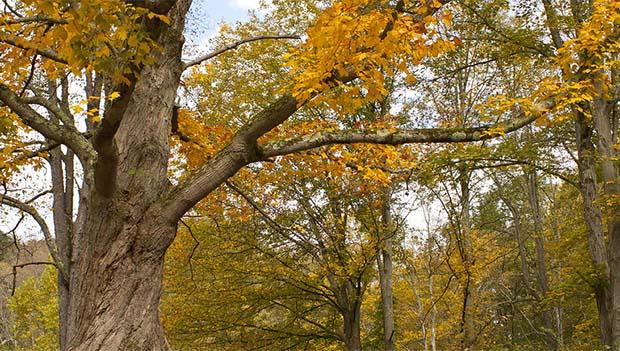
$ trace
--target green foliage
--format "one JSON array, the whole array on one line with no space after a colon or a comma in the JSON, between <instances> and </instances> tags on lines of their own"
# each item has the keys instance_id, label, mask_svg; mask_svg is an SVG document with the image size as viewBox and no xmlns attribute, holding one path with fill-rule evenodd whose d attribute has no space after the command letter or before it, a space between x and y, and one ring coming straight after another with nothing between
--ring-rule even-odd
<instances>
[{"instance_id":1,"label":"green foliage","mask_svg":"<svg viewBox=\"0 0 620 351\"><path fill-rule=\"evenodd\" d=\"M59 345L58 336L59 331L58 318L57 277L55 268L47 268L40 277L32 277L23 282L15 291L15 295L9 298L8 305L14 316L13 331L17 351L53 351L58 350Z\"/></svg>"}]
</instances>

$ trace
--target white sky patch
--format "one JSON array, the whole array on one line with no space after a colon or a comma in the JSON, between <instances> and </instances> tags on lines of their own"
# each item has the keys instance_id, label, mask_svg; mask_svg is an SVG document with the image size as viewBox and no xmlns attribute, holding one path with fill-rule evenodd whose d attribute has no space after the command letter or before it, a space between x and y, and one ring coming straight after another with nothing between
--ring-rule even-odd
<instances>
[{"instance_id":1,"label":"white sky patch","mask_svg":"<svg viewBox=\"0 0 620 351\"><path fill-rule=\"evenodd\" d=\"M258 9L260 6L260 0L231 0L230 3L232 7L238 8L246 10L254 9Z\"/></svg>"}]
</instances>

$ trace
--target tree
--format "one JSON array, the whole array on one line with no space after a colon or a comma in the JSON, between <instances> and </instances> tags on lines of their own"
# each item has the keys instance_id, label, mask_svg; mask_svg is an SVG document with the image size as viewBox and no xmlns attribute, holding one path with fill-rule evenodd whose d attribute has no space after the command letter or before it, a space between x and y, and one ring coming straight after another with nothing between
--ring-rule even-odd
<instances>
[{"instance_id":1,"label":"tree","mask_svg":"<svg viewBox=\"0 0 620 351\"><path fill-rule=\"evenodd\" d=\"M14 343L13 347L17 350L32 350L32 349L53 351L58 349L58 303L56 298L49 298L57 295L56 272L51 268L47 268L40 277L31 277L26 281L15 291L15 295L9 298L9 306L15 317L15 322L13 326Z\"/></svg>"},{"instance_id":2,"label":"tree","mask_svg":"<svg viewBox=\"0 0 620 351\"><path fill-rule=\"evenodd\" d=\"M183 32L191 0L95 0L84 2L58 0L24 0L4 3L6 9L0 20L1 85L3 148L1 163L4 178L12 176L14 160L26 163L30 158L45 157L51 170L54 226L53 232L35 207L15 197L3 195L1 203L29 214L41 227L58 271L59 286L60 340L62 350L169 350L158 315L164 254L177 234L177 223L184 214L246 165L271 160L283 155L332 144L359 143L395 144L430 142L462 142L487 139L516 130L534 121L550 104L546 96L531 103L520 117L480 127L405 130L391 128L318 130L292 135L278 126L293 124L293 114L313 99L332 104L353 101L353 105L375 100L383 95L383 71L408 75L409 65L455 46L451 41L436 39L434 14L448 1L397 2L348 0L334 3L324 10L307 33L308 37L292 55L290 72L295 83L277 98L274 92L267 107L247 118L209 159L177 182L170 181L170 135L176 117L174 105L182 73L187 69L213 57L226 48L187 63L182 61ZM72 105L76 95L72 87L81 81L85 86L82 104ZM358 89L347 89L348 82L360 81ZM334 42L333 38L347 38L349 45ZM342 88L344 94L325 94ZM74 182L80 183L78 194L74 193ZM74 214L73 202L80 203Z\"/></svg>"}]
</instances>

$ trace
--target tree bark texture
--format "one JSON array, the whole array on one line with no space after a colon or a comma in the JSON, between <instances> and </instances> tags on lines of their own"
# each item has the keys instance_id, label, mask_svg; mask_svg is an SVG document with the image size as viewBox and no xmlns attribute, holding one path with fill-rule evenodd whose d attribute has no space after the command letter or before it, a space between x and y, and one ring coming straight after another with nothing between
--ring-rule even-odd
<instances>
[{"instance_id":1,"label":"tree bark texture","mask_svg":"<svg viewBox=\"0 0 620 351\"><path fill-rule=\"evenodd\" d=\"M611 286L612 296L611 310L612 332L611 338L612 350L620 351L620 205L619 201L620 195L620 182L617 161L617 152L614 146L614 132L612 128L613 106L617 103L606 98L606 91L601 87L604 77L595 77L595 87L598 91L598 95L594 99L592 105L592 118L597 137L597 143L600 161L604 196L603 200L608 202L607 211L607 235L609 243L608 255L609 263L609 281Z\"/></svg>"},{"instance_id":2,"label":"tree bark texture","mask_svg":"<svg viewBox=\"0 0 620 351\"><path fill-rule=\"evenodd\" d=\"M172 20L171 26L153 26L151 35L163 50L155 54L155 64L141 68L140 77L128 87L116 87L126 94L111 104L105 112L104 123L94 137L98 157L94 164L95 184L88 184L83 188L77 223L77 235L72 236L66 327L67 351L140 350L159 351L169 350L159 318L158 310L163 276L163 258L176 233L176 222L162 217L164 205L161 200L170 187L167 177L169 124L182 67L181 56L183 26L191 1L180 0L175 2L169 14Z\"/></svg>"},{"instance_id":3,"label":"tree bark texture","mask_svg":"<svg viewBox=\"0 0 620 351\"><path fill-rule=\"evenodd\" d=\"M612 320L611 316L612 304L612 291L608 279L610 271L603 227L601 208L597 205L598 199L597 187L598 185L595 162L595 149L592 141L593 129L586 116L579 112L575 112L576 116L575 126L576 130L576 139L578 155L578 169L580 181L580 190L584 205L584 217L588 234L590 252L593 262L600 271L601 275L594 288L599 316L599 324L601 336L602 345L611 345L612 339Z\"/></svg>"},{"instance_id":4,"label":"tree bark texture","mask_svg":"<svg viewBox=\"0 0 620 351\"><path fill-rule=\"evenodd\" d=\"M362 347L360 331L360 315L361 311L360 308L360 304L355 304L352 309L343 313L344 321L344 329L345 343L348 351L361 351Z\"/></svg>"}]
</instances>

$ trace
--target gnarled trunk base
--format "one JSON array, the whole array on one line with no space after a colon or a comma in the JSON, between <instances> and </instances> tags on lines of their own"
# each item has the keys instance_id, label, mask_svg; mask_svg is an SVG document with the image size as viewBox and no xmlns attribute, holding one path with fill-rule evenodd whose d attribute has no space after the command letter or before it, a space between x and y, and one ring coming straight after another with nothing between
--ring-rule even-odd
<instances>
[{"instance_id":1,"label":"gnarled trunk base","mask_svg":"<svg viewBox=\"0 0 620 351\"><path fill-rule=\"evenodd\" d=\"M164 335L164 331L159 318L159 306L162 288L163 274L163 256L174 235L176 228L149 223L133 226L118 221L118 225L111 225L106 228L122 228L119 234L109 233L98 233L96 243L82 248L91 254L81 256L73 266L69 307L68 338L68 351L170 351ZM104 238L115 238L109 241Z\"/></svg>"}]
</instances>

